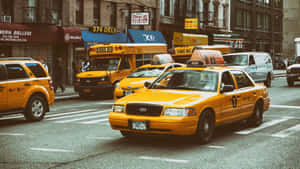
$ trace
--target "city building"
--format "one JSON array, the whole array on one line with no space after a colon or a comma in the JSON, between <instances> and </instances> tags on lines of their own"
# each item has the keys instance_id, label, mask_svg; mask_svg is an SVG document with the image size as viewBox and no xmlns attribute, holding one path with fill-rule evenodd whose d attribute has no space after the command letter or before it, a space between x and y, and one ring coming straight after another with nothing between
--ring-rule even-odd
<instances>
[{"instance_id":1,"label":"city building","mask_svg":"<svg viewBox=\"0 0 300 169\"><path fill-rule=\"evenodd\" d=\"M63 72L67 84L72 84L72 81L82 59L87 58L88 47L94 44L101 43L137 41L133 38L132 34L142 36L147 35L148 40L154 40L155 33L151 34L150 30L158 30L159 24L159 11L160 5L159 0L134 0L136 1L126 0L122 1L118 0L112 0L108 1L102 0L0 0L0 56L28 56L34 58L41 56L46 60L51 75L55 69L55 61L58 57L62 57L65 67L65 72ZM147 22L142 25L135 24L130 23L130 15L136 22L140 22L141 12L144 16L148 16ZM149 32L142 34L136 30L143 30Z\"/></svg>"},{"instance_id":2,"label":"city building","mask_svg":"<svg viewBox=\"0 0 300 169\"><path fill-rule=\"evenodd\" d=\"M300 1L284 1L283 4L284 11L283 24L283 55L284 57L288 57L290 59L294 59L295 55L296 55L295 50L295 41L294 43L295 38L296 38L300 37L300 21L299 23L300 17Z\"/></svg>"},{"instance_id":3,"label":"city building","mask_svg":"<svg viewBox=\"0 0 300 169\"><path fill-rule=\"evenodd\" d=\"M243 44L243 50L250 51L263 51L268 52L274 57L282 54L282 44L283 38L282 31L283 23L282 25L283 13L283 0L231 0L231 28L232 34L244 39Z\"/></svg>"}]
</instances>

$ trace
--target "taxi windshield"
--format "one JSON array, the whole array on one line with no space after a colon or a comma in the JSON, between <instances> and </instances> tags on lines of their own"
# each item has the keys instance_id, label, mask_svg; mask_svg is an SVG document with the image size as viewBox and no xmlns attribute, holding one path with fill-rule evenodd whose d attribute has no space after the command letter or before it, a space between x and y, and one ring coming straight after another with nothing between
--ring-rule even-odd
<instances>
[{"instance_id":1,"label":"taxi windshield","mask_svg":"<svg viewBox=\"0 0 300 169\"><path fill-rule=\"evenodd\" d=\"M164 69L164 67L148 67L146 68L140 68L131 73L128 77L128 78L132 78L147 77L156 77L160 75Z\"/></svg>"},{"instance_id":2,"label":"taxi windshield","mask_svg":"<svg viewBox=\"0 0 300 169\"><path fill-rule=\"evenodd\" d=\"M120 58L110 58L106 59L96 59L91 62L91 65L89 70L95 71L102 70L116 70L120 61Z\"/></svg>"},{"instance_id":3,"label":"taxi windshield","mask_svg":"<svg viewBox=\"0 0 300 169\"><path fill-rule=\"evenodd\" d=\"M218 73L216 72L210 71L188 70L172 70L174 71L169 71L165 73L157 80L152 84L151 89L176 89L189 90L206 91L210 91L214 92L217 91L218 79Z\"/></svg>"},{"instance_id":4,"label":"taxi windshield","mask_svg":"<svg viewBox=\"0 0 300 169\"><path fill-rule=\"evenodd\" d=\"M226 65L233 66L244 66L248 65L248 55L226 55L223 57L226 64Z\"/></svg>"}]
</instances>

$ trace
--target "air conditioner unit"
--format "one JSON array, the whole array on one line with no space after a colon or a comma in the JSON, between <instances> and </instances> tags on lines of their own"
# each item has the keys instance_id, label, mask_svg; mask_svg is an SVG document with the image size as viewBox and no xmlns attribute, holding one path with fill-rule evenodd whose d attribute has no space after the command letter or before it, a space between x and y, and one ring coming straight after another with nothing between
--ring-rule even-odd
<instances>
[{"instance_id":1,"label":"air conditioner unit","mask_svg":"<svg viewBox=\"0 0 300 169\"><path fill-rule=\"evenodd\" d=\"M1 16L1 22L4 23L11 23L11 16Z\"/></svg>"}]
</instances>

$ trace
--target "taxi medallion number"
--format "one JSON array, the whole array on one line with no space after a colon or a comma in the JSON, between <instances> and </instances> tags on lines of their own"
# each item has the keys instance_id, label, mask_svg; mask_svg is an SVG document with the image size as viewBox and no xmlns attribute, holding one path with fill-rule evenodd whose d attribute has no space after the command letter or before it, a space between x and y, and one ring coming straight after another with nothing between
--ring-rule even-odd
<instances>
[{"instance_id":1,"label":"taxi medallion number","mask_svg":"<svg viewBox=\"0 0 300 169\"><path fill-rule=\"evenodd\" d=\"M132 129L139 130L147 130L147 126L145 121L132 121L132 125L131 123Z\"/></svg>"}]
</instances>

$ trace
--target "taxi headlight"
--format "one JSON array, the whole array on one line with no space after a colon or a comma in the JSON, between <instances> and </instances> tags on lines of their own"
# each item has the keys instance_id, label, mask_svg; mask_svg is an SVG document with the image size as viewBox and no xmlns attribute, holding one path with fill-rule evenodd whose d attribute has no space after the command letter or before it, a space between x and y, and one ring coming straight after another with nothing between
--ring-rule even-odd
<instances>
[{"instance_id":1,"label":"taxi headlight","mask_svg":"<svg viewBox=\"0 0 300 169\"><path fill-rule=\"evenodd\" d=\"M196 113L195 109L191 108L166 108L164 112L164 115L167 116L183 116L181 117L188 116L192 116L196 115Z\"/></svg>"},{"instance_id":2,"label":"taxi headlight","mask_svg":"<svg viewBox=\"0 0 300 169\"><path fill-rule=\"evenodd\" d=\"M125 106L123 105L113 105L112 110L114 112L123 113L124 111Z\"/></svg>"}]
</instances>

